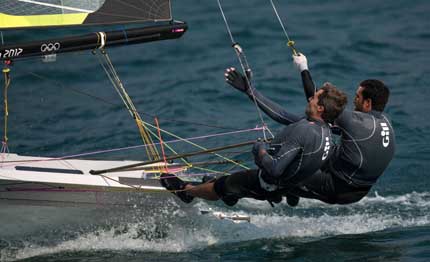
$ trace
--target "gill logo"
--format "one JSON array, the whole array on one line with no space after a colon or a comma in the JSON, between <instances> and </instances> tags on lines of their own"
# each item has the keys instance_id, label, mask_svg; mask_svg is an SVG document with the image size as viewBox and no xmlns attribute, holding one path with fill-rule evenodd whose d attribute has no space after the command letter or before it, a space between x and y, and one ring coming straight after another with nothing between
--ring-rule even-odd
<instances>
[{"instance_id":1,"label":"gill logo","mask_svg":"<svg viewBox=\"0 0 430 262\"><path fill-rule=\"evenodd\" d=\"M389 140L389 129L386 123L384 122L380 123L380 124L382 128L381 134L382 138L383 136L382 143L384 147L388 147L390 141Z\"/></svg>"},{"instance_id":2,"label":"gill logo","mask_svg":"<svg viewBox=\"0 0 430 262\"><path fill-rule=\"evenodd\" d=\"M325 140L326 140L324 149L324 153L322 157L322 160L325 160L328 156L330 148L330 146L329 137L326 137Z\"/></svg>"}]
</instances>

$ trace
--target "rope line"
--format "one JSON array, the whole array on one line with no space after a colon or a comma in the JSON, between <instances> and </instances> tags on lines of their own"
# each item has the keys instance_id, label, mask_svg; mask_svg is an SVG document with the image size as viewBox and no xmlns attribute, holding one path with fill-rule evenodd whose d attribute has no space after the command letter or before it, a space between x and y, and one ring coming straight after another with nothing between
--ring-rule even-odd
<instances>
[{"instance_id":1,"label":"rope line","mask_svg":"<svg viewBox=\"0 0 430 262\"><path fill-rule=\"evenodd\" d=\"M10 69L6 67L2 70L4 77L4 94L3 92L4 98L3 96L4 102L4 132L3 137L1 150L0 152L3 153L9 152L8 143L8 135L7 137L8 129L8 118L9 114L8 105L8 89L10 85L11 81L10 74Z\"/></svg>"},{"instance_id":2,"label":"rope line","mask_svg":"<svg viewBox=\"0 0 430 262\"><path fill-rule=\"evenodd\" d=\"M271 5L279 22L286 37L288 41L287 44L291 49L294 55L298 55L298 53L294 46L295 44L295 42L291 40L288 34L285 26L281 18L273 1L274 0L270 0Z\"/></svg>"},{"instance_id":3,"label":"rope line","mask_svg":"<svg viewBox=\"0 0 430 262\"><path fill-rule=\"evenodd\" d=\"M204 150L208 149L191 141L174 134L168 131L161 129L159 129L163 132L179 140L183 141L200 149ZM245 169L250 169L250 168L240 163L237 163L237 162L218 153L214 152L210 153L213 154L225 160L230 162L235 165L237 165ZM165 143L166 147L170 149L174 154L178 154L175 152ZM147 123L150 127L155 128L154 126L149 123Z\"/></svg>"},{"instance_id":4,"label":"rope line","mask_svg":"<svg viewBox=\"0 0 430 262\"><path fill-rule=\"evenodd\" d=\"M29 160L9 161L5 161L2 163L26 163L33 162L56 161L60 161L73 158L84 157L89 156L106 153L116 152L120 151L131 150L147 146L148 145L136 145L134 146L124 147L105 150L102 150L91 152L76 154L53 158L48 158L41 160ZM242 131L236 132L221 133L205 136L186 138L186 140L192 140L203 139L221 136L233 134L237 134L246 132L259 131L262 129L260 128L254 128L252 129L246 129ZM165 141L164 144L170 143L174 143L181 142L184 140L176 139L176 140ZM234 154L239 153L245 153L246 151L241 152L233 152ZM154 144L158 145L159 143Z\"/></svg>"},{"instance_id":5,"label":"rope line","mask_svg":"<svg viewBox=\"0 0 430 262\"><path fill-rule=\"evenodd\" d=\"M217 151L221 151L229 149L247 146L251 145L255 143L255 139L250 141L242 142L241 143L224 146L211 148L200 151L189 152L183 154L170 156L166 158L167 161L194 156L207 154L212 153ZM145 161L127 165L120 166L112 168L99 170L90 170L89 172L94 175L104 173L111 172L115 172L121 170L127 170L130 168L132 168L140 166L146 166L150 164L159 163L163 161L157 160L151 160L149 161Z\"/></svg>"},{"instance_id":6,"label":"rope line","mask_svg":"<svg viewBox=\"0 0 430 262\"><path fill-rule=\"evenodd\" d=\"M265 141L269 140L266 135L266 130L269 130L264 120L262 113L259 107L254 94L253 89L252 80L251 82L252 71L247 60L246 56L241 47L235 40L231 31L228 21L226 17L223 9L220 0L217 0L218 6L223 19L227 31L230 37L232 44L233 49L234 48L235 52L241 66L244 76L249 87L251 91L251 95L255 106L257 111L258 116L264 128L262 133ZM269 133L273 136L270 130Z\"/></svg>"},{"instance_id":7,"label":"rope line","mask_svg":"<svg viewBox=\"0 0 430 262\"><path fill-rule=\"evenodd\" d=\"M131 99L128 95L121 81L118 76L110 59L104 49L101 53L105 59L104 61L101 61L102 66L123 101L130 113L134 118L139 128L144 144L149 145L145 149L147 150L147 154L151 160L157 160L161 158L156 148L152 139L151 135L158 138L157 134L151 130L147 128L147 125L157 130L157 127L149 123L142 120L135 107ZM190 144L198 148L202 149L206 149L206 148L190 141L184 140L184 139L169 132L160 128L159 130L174 137ZM233 164L242 166L243 168L247 168L247 167L217 153L213 153L223 159L229 161ZM178 154L173 148L166 144L165 147L175 154ZM191 165L185 159L181 158L182 161L191 167Z\"/></svg>"},{"instance_id":8,"label":"rope line","mask_svg":"<svg viewBox=\"0 0 430 262\"><path fill-rule=\"evenodd\" d=\"M157 127L157 129L159 140L160 145L162 153L162 155L164 162L165 170L167 174L169 172L168 165L166 158L165 152L164 149L163 140L162 138L160 129L158 119L156 118L154 119Z\"/></svg>"},{"instance_id":9,"label":"rope line","mask_svg":"<svg viewBox=\"0 0 430 262\"><path fill-rule=\"evenodd\" d=\"M143 143L149 145L153 145L154 143L145 125L137 111L131 99L125 89L111 61L109 56L105 50L100 51L102 52L97 52L100 63L107 75L116 91L117 91L127 109L135 121L139 130ZM146 151L148 157L153 160L160 159L160 156L155 146L149 146L145 147Z\"/></svg>"},{"instance_id":10,"label":"rope line","mask_svg":"<svg viewBox=\"0 0 430 262\"><path fill-rule=\"evenodd\" d=\"M98 96L90 94L72 87L68 86L66 86L60 82L55 80L50 79L45 76L32 72L28 72L25 74L28 74L45 81L49 81L62 88L67 89L79 94L98 100L106 104L114 106L120 105L112 101L110 101ZM194 125L207 127L220 129L231 130L235 130L239 131L242 129L224 126L211 125L203 123L191 121L181 120L165 118L163 117L163 118L158 120L166 120L164 121L183 123ZM140 111L136 112L141 115L144 115L151 118L152 119L156 117L158 117L158 119L160 115L157 116L155 115Z\"/></svg>"}]
</instances>

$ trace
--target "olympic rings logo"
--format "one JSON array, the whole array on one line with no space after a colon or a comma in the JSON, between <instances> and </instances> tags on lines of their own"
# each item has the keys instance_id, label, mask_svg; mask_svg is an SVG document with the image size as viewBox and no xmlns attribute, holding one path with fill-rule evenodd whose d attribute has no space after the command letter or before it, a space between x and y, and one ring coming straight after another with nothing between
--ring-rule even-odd
<instances>
[{"instance_id":1,"label":"olympic rings logo","mask_svg":"<svg viewBox=\"0 0 430 262\"><path fill-rule=\"evenodd\" d=\"M41 49L39 49L43 52L50 52L57 51L59 50L61 46L60 43L57 42L55 43L42 44L41 46Z\"/></svg>"}]
</instances>

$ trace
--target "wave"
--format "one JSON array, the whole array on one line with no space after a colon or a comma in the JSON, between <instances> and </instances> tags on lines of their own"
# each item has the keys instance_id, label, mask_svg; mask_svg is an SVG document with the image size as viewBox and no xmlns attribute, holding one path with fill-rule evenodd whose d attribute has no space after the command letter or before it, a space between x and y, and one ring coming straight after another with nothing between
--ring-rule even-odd
<instances>
[{"instance_id":1,"label":"wave","mask_svg":"<svg viewBox=\"0 0 430 262\"><path fill-rule=\"evenodd\" d=\"M392 196L381 196L376 190L373 196L367 196L363 198L360 202L348 205L330 205L317 200L307 199L300 199L300 204L295 208L300 209L317 208L325 208L352 207L356 207L374 205L381 205L396 204L401 206L422 207L430 207L430 192L413 192L402 195ZM267 202L250 199L244 199L239 202L240 206L244 208L256 209L265 210L270 210L271 206Z\"/></svg>"},{"instance_id":2,"label":"wave","mask_svg":"<svg viewBox=\"0 0 430 262\"><path fill-rule=\"evenodd\" d=\"M83 233L72 239L52 244L38 243L27 239L17 244L1 240L0 261L16 260L65 252L98 251L108 250L115 251L129 250L139 252L185 252L205 248L209 246L230 243L263 239L294 239L294 241L307 241L319 238L347 234L361 234L390 229L430 225L430 213L425 207L429 206L430 192L419 193L413 192L396 196L382 196L375 192L374 196L367 197L358 203L348 206L353 212L341 212L344 206L332 206L313 200L303 200L296 209L289 208L285 205L281 205L272 210L269 205L264 202L251 200L241 200L236 209L229 209L220 205L211 205L205 201L198 202L195 206L200 209L209 209L223 212L227 215L239 214L251 216L251 222L235 223L229 220L222 220L210 215L200 215L177 211L173 217L144 218L142 222L124 223L107 228L95 230L88 233ZM421 208L421 213L402 212L401 206ZM396 209L385 209L384 206L396 206ZM324 212L314 212L320 207ZM332 212L337 207L337 212Z\"/></svg>"}]
</instances>

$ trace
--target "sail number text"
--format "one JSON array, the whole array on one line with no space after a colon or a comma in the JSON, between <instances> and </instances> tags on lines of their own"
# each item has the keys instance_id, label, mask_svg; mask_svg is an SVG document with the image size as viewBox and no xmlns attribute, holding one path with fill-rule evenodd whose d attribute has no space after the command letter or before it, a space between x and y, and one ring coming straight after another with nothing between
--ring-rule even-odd
<instances>
[{"instance_id":1,"label":"sail number text","mask_svg":"<svg viewBox=\"0 0 430 262\"><path fill-rule=\"evenodd\" d=\"M23 49L21 48L15 48L11 49L6 49L2 51L4 52L0 52L0 58L7 58L16 57L20 55L23 51Z\"/></svg>"}]
</instances>

